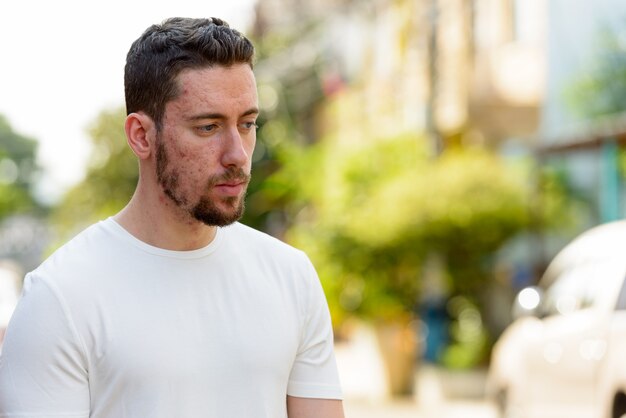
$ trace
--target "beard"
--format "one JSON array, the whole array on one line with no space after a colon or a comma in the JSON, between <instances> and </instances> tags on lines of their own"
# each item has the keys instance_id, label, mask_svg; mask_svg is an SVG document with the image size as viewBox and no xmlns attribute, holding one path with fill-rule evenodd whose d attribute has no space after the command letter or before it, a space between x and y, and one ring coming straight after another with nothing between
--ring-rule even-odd
<instances>
[{"instance_id":1,"label":"beard","mask_svg":"<svg viewBox=\"0 0 626 418\"><path fill-rule=\"evenodd\" d=\"M158 134L156 144L156 172L158 181L166 195L180 208L184 210L195 219L207 225L220 227L229 225L239 220L243 215L245 208L245 192L240 196L230 196L219 199L225 209L220 208L216 201L203 194L197 202L191 203L188 197L183 194L179 186L179 176L178 171L169 167L169 158L160 134ZM204 188L208 192L218 184L229 182L243 182L247 185L250 179L250 175L245 173L242 168L228 167L225 173L208 178Z\"/></svg>"}]
</instances>

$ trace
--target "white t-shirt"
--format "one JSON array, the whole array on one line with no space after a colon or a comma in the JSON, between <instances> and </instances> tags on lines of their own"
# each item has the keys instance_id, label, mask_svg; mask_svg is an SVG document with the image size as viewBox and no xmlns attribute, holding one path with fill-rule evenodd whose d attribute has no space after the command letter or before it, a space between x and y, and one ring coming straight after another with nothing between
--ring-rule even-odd
<instances>
[{"instance_id":1,"label":"white t-shirt","mask_svg":"<svg viewBox=\"0 0 626 418\"><path fill-rule=\"evenodd\" d=\"M26 277L22 296L9 326L0 360L0 417L189 418L275 418L286 417L286 395L311 398L342 399L333 351L332 329L326 301L315 270L305 254L273 238L238 223L218 230L213 243L199 250L181 252L159 249L138 240L110 218L87 229L59 250Z\"/></svg>"}]
</instances>

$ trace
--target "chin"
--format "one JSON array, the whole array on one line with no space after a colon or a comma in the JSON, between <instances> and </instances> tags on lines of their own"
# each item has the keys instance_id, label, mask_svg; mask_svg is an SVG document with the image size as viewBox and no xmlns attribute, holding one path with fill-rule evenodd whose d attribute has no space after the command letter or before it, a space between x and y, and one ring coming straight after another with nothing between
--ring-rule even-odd
<instances>
[{"instance_id":1,"label":"chin","mask_svg":"<svg viewBox=\"0 0 626 418\"><path fill-rule=\"evenodd\" d=\"M244 210L244 199L237 199L233 204L225 204L226 207L219 208L213 201L202 201L194 207L190 214L199 221L209 226L226 226L236 222L243 216Z\"/></svg>"}]
</instances>

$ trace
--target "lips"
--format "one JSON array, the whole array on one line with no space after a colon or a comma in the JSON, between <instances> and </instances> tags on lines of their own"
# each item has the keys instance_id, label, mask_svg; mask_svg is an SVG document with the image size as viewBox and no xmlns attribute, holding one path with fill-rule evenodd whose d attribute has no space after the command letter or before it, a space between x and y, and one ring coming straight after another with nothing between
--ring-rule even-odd
<instances>
[{"instance_id":1,"label":"lips","mask_svg":"<svg viewBox=\"0 0 626 418\"><path fill-rule=\"evenodd\" d=\"M240 181L235 181L222 183L216 184L216 186L221 187L233 187L241 185L243 185L247 182L244 180L238 180Z\"/></svg>"},{"instance_id":2,"label":"lips","mask_svg":"<svg viewBox=\"0 0 626 418\"><path fill-rule=\"evenodd\" d=\"M227 196L239 196L243 191L247 183L246 181L241 181L237 182L230 182L217 184L213 187L218 193Z\"/></svg>"},{"instance_id":3,"label":"lips","mask_svg":"<svg viewBox=\"0 0 626 418\"><path fill-rule=\"evenodd\" d=\"M221 175L212 177L208 183L208 189L212 190L216 193L225 197L241 196L245 190L250 179L250 175L244 172L242 168L229 167L227 171Z\"/></svg>"}]
</instances>

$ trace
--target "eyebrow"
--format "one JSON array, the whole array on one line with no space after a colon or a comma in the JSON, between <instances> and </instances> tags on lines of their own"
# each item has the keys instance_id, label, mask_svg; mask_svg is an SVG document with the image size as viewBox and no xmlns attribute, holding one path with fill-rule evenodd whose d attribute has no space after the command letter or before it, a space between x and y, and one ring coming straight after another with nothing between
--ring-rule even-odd
<instances>
[{"instance_id":1,"label":"eyebrow","mask_svg":"<svg viewBox=\"0 0 626 418\"><path fill-rule=\"evenodd\" d=\"M201 120L206 119L227 119L227 116L221 113L204 113L195 115L188 118L188 120L193 121ZM243 117L251 115L255 115L259 114L259 109L255 107L249 109L241 114L239 117Z\"/></svg>"}]
</instances>

